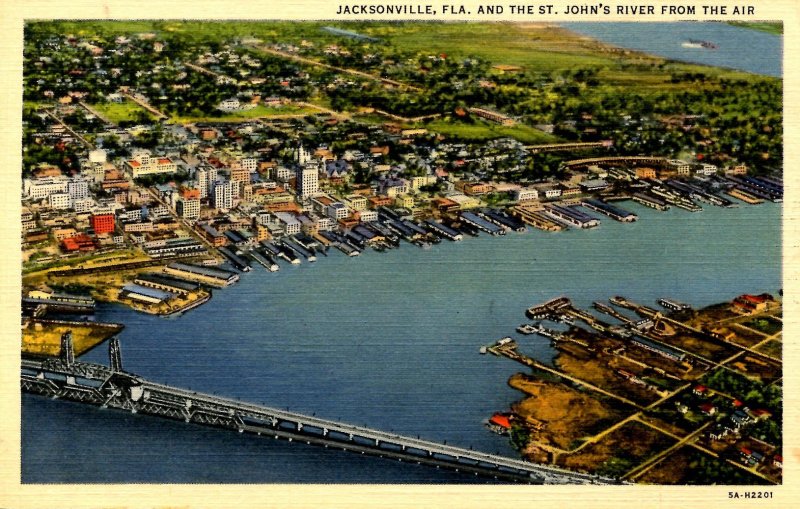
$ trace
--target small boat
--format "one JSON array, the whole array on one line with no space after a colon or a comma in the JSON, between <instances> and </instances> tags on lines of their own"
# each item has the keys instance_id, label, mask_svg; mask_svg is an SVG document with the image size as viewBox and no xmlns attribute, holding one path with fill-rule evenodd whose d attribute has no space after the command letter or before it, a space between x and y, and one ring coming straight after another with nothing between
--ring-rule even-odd
<instances>
[{"instance_id":1,"label":"small boat","mask_svg":"<svg viewBox=\"0 0 800 509\"><path fill-rule=\"evenodd\" d=\"M707 49L715 50L719 47L712 42L694 39L690 39L682 43L682 47L688 48Z\"/></svg>"}]
</instances>

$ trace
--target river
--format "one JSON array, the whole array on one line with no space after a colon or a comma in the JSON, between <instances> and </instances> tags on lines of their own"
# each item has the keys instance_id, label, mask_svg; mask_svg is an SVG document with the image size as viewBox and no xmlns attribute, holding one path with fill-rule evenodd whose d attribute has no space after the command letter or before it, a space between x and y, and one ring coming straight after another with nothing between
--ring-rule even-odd
<instances>
[{"instance_id":1,"label":"river","mask_svg":"<svg viewBox=\"0 0 800 509\"><path fill-rule=\"evenodd\" d=\"M781 205L770 203L727 210L709 206L699 214L676 210L657 212L627 201L622 205L640 215L638 223L621 224L607 218L594 230L547 233L536 230L495 238L484 235L423 250L410 245L385 253L368 252L351 259L332 249L330 257L269 273L258 265L235 286L215 292L211 302L180 317L162 318L137 313L118 305L99 305L97 319L125 323L121 337L124 368L156 381L415 436L515 457L505 438L488 432L481 422L521 397L505 383L520 367L509 360L478 354L479 347L509 334L520 340L521 351L549 363L554 351L539 337L519 337L513 329L524 320L525 307L564 294L582 307L618 294L651 306L658 297L672 297L697 307L723 301L745 292L777 292L781 285ZM22 426L22 482L414 482L471 482L469 478L430 468L211 429L25 395ZM107 362L104 346L84 355L85 360Z\"/></svg>"},{"instance_id":2,"label":"river","mask_svg":"<svg viewBox=\"0 0 800 509\"><path fill-rule=\"evenodd\" d=\"M752 73L775 77L782 77L782 37L752 29L715 22L661 22L655 23L633 22L577 22L559 24L563 27L573 31L613 45L675 60L740 70ZM713 42L718 49L686 48L681 45L691 39Z\"/></svg>"}]
</instances>

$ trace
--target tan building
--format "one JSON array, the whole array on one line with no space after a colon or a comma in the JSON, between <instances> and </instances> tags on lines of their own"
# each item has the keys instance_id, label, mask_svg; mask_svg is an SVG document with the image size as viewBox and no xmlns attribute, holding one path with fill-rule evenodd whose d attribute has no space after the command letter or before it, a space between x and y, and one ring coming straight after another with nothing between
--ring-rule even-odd
<instances>
[{"instance_id":1,"label":"tan building","mask_svg":"<svg viewBox=\"0 0 800 509\"><path fill-rule=\"evenodd\" d=\"M637 178L644 179L653 179L657 178L655 169L647 167L637 167L635 170L635 174Z\"/></svg>"}]
</instances>

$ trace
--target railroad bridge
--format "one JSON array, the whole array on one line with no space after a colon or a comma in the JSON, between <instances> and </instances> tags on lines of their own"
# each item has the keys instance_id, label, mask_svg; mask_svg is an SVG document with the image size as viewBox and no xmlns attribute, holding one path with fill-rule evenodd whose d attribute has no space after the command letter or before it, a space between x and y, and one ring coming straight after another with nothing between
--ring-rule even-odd
<instances>
[{"instance_id":1,"label":"railroad bridge","mask_svg":"<svg viewBox=\"0 0 800 509\"><path fill-rule=\"evenodd\" d=\"M81 362L75 359L70 332L62 336L61 357L43 360L23 358L21 366L21 387L25 392L84 403L104 408L112 408L249 433L345 450L449 469L473 475L501 480L534 484L621 484L617 480L453 446L297 413L212 395L194 392L153 382L123 370L118 338L112 338L109 343L110 366Z\"/></svg>"}]
</instances>

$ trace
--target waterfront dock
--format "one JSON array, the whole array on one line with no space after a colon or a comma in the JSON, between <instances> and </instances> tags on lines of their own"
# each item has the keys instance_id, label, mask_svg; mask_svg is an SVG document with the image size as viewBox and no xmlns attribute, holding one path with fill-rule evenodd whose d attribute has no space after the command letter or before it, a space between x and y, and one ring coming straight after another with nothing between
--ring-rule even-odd
<instances>
[{"instance_id":1,"label":"waterfront dock","mask_svg":"<svg viewBox=\"0 0 800 509\"><path fill-rule=\"evenodd\" d=\"M279 270L279 266L272 260L267 258L267 255L263 254L257 250L253 249L248 252L249 256L268 270L272 272Z\"/></svg>"},{"instance_id":2,"label":"waterfront dock","mask_svg":"<svg viewBox=\"0 0 800 509\"><path fill-rule=\"evenodd\" d=\"M503 212L490 209L486 209L478 212L478 215L484 219L500 227L511 231L522 232L526 231L525 223Z\"/></svg>"},{"instance_id":3,"label":"waterfront dock","mask_svg":"<svg viewBox=\"0 0 800 509\"><path fill-rule=\"evenodd\" d=\"M631 212L625 210L620 207L606 203L602 201L594 199L586 199L581 202L581 205L587 208L603 214L616 220L622 222L632 222L637 220L638 216Z\"/></svg>"},{"instance_id":4,"label":"waterfront dock","mask_svg":"<svg viewBox=\"0 0 800 509\"><path fill-rule=\"evenodd\" d=\"M182 279L186 279L218 287L224 287L233 284L239 280L239 275L233 272L222 269L183 263L179 262L175 262L163 268L165 273L173 275Z\"/></svg>"},{"instance_id":5,"label":"waterfront dock","mask_svg":"<svg viewBox=\"0 0 800 509\"><path fill-rule=\"evenodd\" d=\"M467 223L480 230L495 236L500 235L505 235L506 230L480 217L476 214L472 212L461 212L460 217L462 221Z\"/></svg>"},{"instance_id":6,"label":"waterfront dock","mask_svg":"<svg viewBox=\"0 0 800 509\"><path fill-rule=\"evenodd\" d=\"M540 319L546 317L553 316L572 306L571 300L566 297L559 297L550 300L544 303L535 305L530 307L526 310L526 316L532 319Z\"/></svg>"},{"instance_id":7,"label":"waterfront dock","mask_svg":"<svg viewBox=\"0 0 800 509\"><path fill-rule=\"evenodd\" d=\"M566 222L571 225L580 228L592 228L597 226L600 224L599 220L572 207L550 204L545 206L545 213L551 216L557 220Z\"/></svg>"},{"instance_id":8,"label":"waterfront dock","mask_svg":"<svg viewBox=\"0 0 800 509\"><path fill-rule=\"evenodd\" d=\"M764 202L764 200L755 196L751 193L737 186L736 186L726 191L726 194L742 201L749 204L754 205L760 204Z\"/></svg>"},{"instance_id":9,"label":"waterfront dock","mask_svg":"<svg viewBox=\"0 0 800 509\"><path fill-rule=\"evenodd\" d=\"M463 239L463 235L457 231L447 226L432 220L427 220L424 224L428 231L438 236L446 238L452 241L460 241Z\"/></svg>"},{"instance_id":10,"label":"waterfront dock","mask_svg":"<svg viewBox=\"0 0 800 509\"><path fill-rule=\"evenodd\" d=\"M544 231L560 231L565 229L565 227L547 216L539 210L534 210L519 206L517 206L512 209L512 213L522 221L529 225Z\"/></svg>"},{"instance_id":11,"label":"waterfront dock","mask_svg":"<svg viewBox=\"0 0 800 509\"><path fill-rule=\"evenodd\" d=\"M634 193L631 198L632 200L645 206L651 208L661 211L669 210L670 206L663 200L659 198L642 193Z\"/></svg>"},{"instance_id":12,"label":"waterfront dock","mask_svg":"<svg viewBox=\"0 0 800 509\"><path fill-rule=\"evenodd\" d=\"M247 260L242 257L238 255L231 249L227 247L219 247L218 251L222 254L238 269L244 272L247 272L251 270L251 267Z\"/></svg>"}]
</instances>

